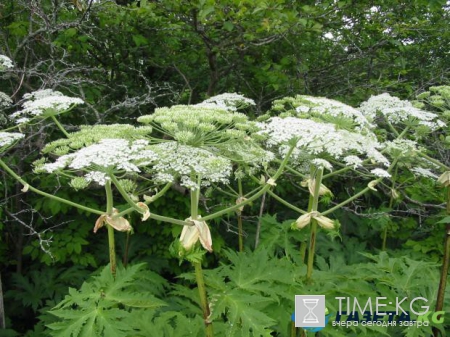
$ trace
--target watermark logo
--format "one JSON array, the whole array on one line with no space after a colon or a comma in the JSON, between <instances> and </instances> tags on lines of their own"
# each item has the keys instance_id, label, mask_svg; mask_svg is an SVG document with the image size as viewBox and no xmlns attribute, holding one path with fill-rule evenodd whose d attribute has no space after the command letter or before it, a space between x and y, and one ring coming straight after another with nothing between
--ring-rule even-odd
<instances>
[{"instance_id":1,"label":"watermark logo","mask_svg":"<svg viewBox=\"0 0 450 337\"><path fill-rule=\"evenodd\" d=\"M330 320L333 327L339 326L347 328L361 326L400 327L415 327L430 326L430 323L435 324L445 324L445 317L447 313L444 311L431 311L426 298L422 297L409 298L407 297L396 297L391 299L384 297L367 298L363 301L353 297L335 297L334 299L338 304L332 307L338 308L337 314L330 314L325 305L325 295L295 295L295 312L290 316L296 327L300 327L307 331L313 332L317 332L325 328Z\"/></svg>"},{"instance_id":2,"label":"watermark logo","mask_svg":"<svg viewBox=\"0 0 450 337\"><path fill-rule=\"evenodd\" d=\"M321 328L325 327L326 323L325 302L325 295L295 295L295 327L310 328Z\"/></svg>"}]
</instances>

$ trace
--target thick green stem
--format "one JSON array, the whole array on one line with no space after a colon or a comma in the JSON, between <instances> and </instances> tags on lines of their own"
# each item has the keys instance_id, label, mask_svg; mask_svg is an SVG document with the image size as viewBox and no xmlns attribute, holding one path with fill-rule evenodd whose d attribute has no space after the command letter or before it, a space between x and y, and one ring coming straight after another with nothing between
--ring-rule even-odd
<instances>
[{"instance_id":1,"label":"thick green stem","mask_svg":"<svg viewBox=\"0 0 450 337\"><path fill-rule=\"evenodd\" d=\"M392 182L391 187L391 193L389 203L389 209L392 209L394 202L394 190L397 176L398 172L398 167L397 164L395 167L395 171L391 179ZM386 247L389 223L388 223L384 229L383 234L382 251L386 251Z\"/></svg>"},{"instance_id":2,"label":"thick green stem","mask_svg":"<svg viewBox=\"0 0 450 337\"><path fill-rule=\"evenodd\" d=\"M243 252L243 233L242 214L242 210L238 208L237 212L238 232L238 236L239 252ZM243 194L242 182L240 178L238 178L238 190L239 200L242 198Z\"/></svg>"},{"instance_id":3,"label":"thick green stem","mask_svg":"<svg viewBox=\"0 0 450 337\"><path fill-rule=\"evenodd\" d=\"M369 187L367 187L362 190L351 197L342 202L327 210L323 212L320 213L325 216L333 212L349 203L358 198L362 195L366 193L372 188ZM376 183L380 182L383 178L379 178L375 180L377 182Z\"/></svg>"},{"instance_id":4,"label":"thick green stem","mask_svg":"<svg viewBox=\"0 0 450 337\"><path fill-rule=\"evenodd\" d=\"M69 134L62 125L57 119L56 117L52 115L51 118L53 121L57 126L63 133L68 139L70 136Z\"/></svg>"},{"instance_id":5,"label":"thick green stem","mask_svg":"<svg viewBox=\"0 0 450 337\"><path fill-rule=\"evenodd\" d=\"M448 275L450 262L450 224L446 224L446 229L444 245L444 253L442 261L442 266L439 286L438 290L436 303L436 307L435 312L442 311L444 305L445 293ZM450 214L450 186L446 186L447 192L447 214ZM433 328L433 333L434 337L438 337L440 332L437 328Z\"/></svg>"},{"instance_id":6,"label":"thick green stem","mask_svg":"<svg viewBox=\"0 0 450 337\"><path fill-rule=\"evenodd\" d=\"M103 215L105 212L98 210L81 205L76 203L56 196L42 191L30 185L23 179L13 171L0 159L0 166L10 175L22 184L28 187L28 190L38 194L60 202L94 214Z\"/></svg>"},{"instance_id":7,"label":"thick green stem","mask_svg":"<svg viewBox=\"0 0 450 337\"><path fill-rule=\"evenodd\" d=\"M150 214L150 218L158 221L170 223L183 226L185 225L190 226L194 225L190 222L188 222L181 220L172 218L159 215L152 213Z\"/></svg>"},{"instance_id":8,"label":"thick green stem","mask_svg":"<svg viewBox=\"0 0 450 337\"><path fill-rule=\"evenodd\" d=\"M314 219L311 220L311 225L310 240L308 254L307 268L306 281L310 282L312 277L313 267L315 254L315 250L317 230L317 221ZM311 179L315 178L315 183L314 194L312 200L310 212L318 211L319 194L322 181L323 172L323 168L318 168L315 177L311 176Z\"/></svg>"},{"instance_id":9,"label":"thick green stem","mask_svg":"<svg viewBox=\"0 0 450 337\"><path fill-rule=\"evenodd\" d=\"M205 337L213 337L213 327L211 321L209 320L210 312L207 297L206 289L201 262L192 262L195 269L195 274L200 300L201 309L202 309L205 327ZM197 188L190 191L191 213L191 220L197 220L199 216L198 213L198 208L200 193L200 177L198 177L197 182Z\"/></svg>"},{"instance_id":10,"label":"thick green stem","mask_svg":"<svg viewBox=\"0 0 450 337\"><path fill-rule=\"evenodd\" d=\"M305 261L307 247L307 243L306 241L302 241L300 244L300 255L302 263L306 262Z\"/></svg>"},{"instance_id":11,"label":"thick green stem","mask_svg":"<svg viewBox=\"0 0 450 337\"><path fill-rule=\"evenodd\" d=\"M115 242L114 233L114 228L108 224L106 225L108 232L108 242L109 248L110 266L112 275L115 276L116 272L116 265L117 267L116 260ZM106 198L107 203L106 210L107 215L112 216L113 214L113 197L111 185L111 181L107 180L105 184Z\"/></svg>"},{"instance_id":12,"label":"thick green stem","mask_svg":"<svg viewBox=\"0 0 450 337\"><path fill-rule=\"evenodd\" d=\"M114 228L107 224L106 227L107 227L108 235L109 256L110 260L110 267L112 275L115 277L116 273L116 265L117 267L116 260L115 243L114 232Z\"/></svg>"},{"instance_id":13,"label":"thick green stem","mask_svg":"<svg viewBox=\"0 0 450 337\"><path fill-rule=\"evenodd\" d=\"M124 198L134 211L136 211L139 213L143 213L146 211L137 205L135 201L133 201L129 195L125 191L118 180L115 176L114 174L110 174L111 181L122 196Z\"/></svg>"},{"instance_id":14,"label":"thick green stem","mask_svg":"<svg viewBox=\"0 0 450 337\"><path fill-rule=\"evenodd\" d=\"M420 156L426 159L434 164L435 164L440 167L445 171L449 171L450 169L450 167L449 167L437 160L423 153L419 153Z\"/></svg>"},{"instance_id":15,"label":"thick green stem","mask_svg":"<svg viewBox=\"0 0 450 337\"><path fill-rule=\"evenodd\" d=\"M201 262L195 262L193 263L195 270L195 275L200 297L200 302L202 310L205 327L206 337L214 337L212 322L208 319L210 319L210 311L207 299L206 290L203 273L202 269Z\"/></svg>"},{"instance_id":16,"label":"thick green stem","mask_svg":"<svg viewBox=\"0 0 450 337\"><path fill-rule=\"evenodd\" d=\"M275 199L284 205L293 210L301 214L306 214L307 212L295 206L283 199L277 195L272 191L268 190L267 193L273 197Z\"/></svg>"}]
</instances>

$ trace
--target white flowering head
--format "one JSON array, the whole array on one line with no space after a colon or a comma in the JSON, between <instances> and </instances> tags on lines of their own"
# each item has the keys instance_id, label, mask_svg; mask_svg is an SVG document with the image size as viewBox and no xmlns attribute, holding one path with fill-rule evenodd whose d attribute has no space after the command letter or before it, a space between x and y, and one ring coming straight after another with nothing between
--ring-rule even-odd
<instances>
[{"instance_id":1,"label":"white flowering head","mask_svg":"<svg viewBox=\"0 0 450 337\"><path fill-rule=\"evenodd\" d=\"M5 71L3 70L9 69L14 67L13 63L11 59L4 55L0 55L0 71Z\"/></svg>"},{"instance_id":2,"label":"white flowering head","mask_svg":"<svg viewBox=\"0 0 450 337\"><path fill-rule=\"evenodd\" d=\"M274 101L273 110L282 116L290 116L309 119L314 119L325 122L334 124L339 128L350 130L357 130L370 129L372 126L364 115L358 110L350 106L338 101L322 97L316 97L304 95L298 95L294 97L288 97Z\"/></svg>"},{"instance_id":3,"label":"white flowering head","mask_svg":"<svg viewBox=\"0 0 450 337\"><path fill-rule=\"evenodd\" d=\"M390 178L391 177L390 173L383 169L379 168L375 168L370 171L372 174L378 177L386 178Z\"/></svg>"},{"instance_id":4,"label":"white flowering head","mask_svg":"<svg viewBox=\"0 0 450 337\"><path fill-rule=\"evenodd\" d=\"M9 107L12 103L12 99L7 95L3 92L0 91L0 109Z\"/></svg>"},{"instance_id":5,"label":"white flowering head","mask_svg":"<svg viewBox=\"0 0 450 337\"><path fill-rule=\"evenodd\" d=\"M421 167L413 167L412 169L411 167L411 172L416 176L418 176L434 180L436 180L440 177L434 173L429 169Z\"/></svg>"},{"instance_id":6,"label":"white flowering head","mask_svg":"<svg viewBox=\"0 0 450 337\"><path fill-rule=\"evenodd\" d=\"M19 140L25 137L24 136L24 135L20 133L4 132L0 132L0 153L4 151L9 147Z\"/></svg>"},{"instance_id":7,"label":"white flowering head","mask_svg":"<svg viewBox=\"0 0 450 337\"><path fill-rule=\"evenodd\" d=\"M82 125L79 131L69 134L69 137L57 140L47 144L43 149L43 153L52 153L59 156L67 154L71 151L80 149L91 145L97 143L101 140L106 138L119 139L135 140L144 138L150 134L152 130L151 126L134 127L134 126L126 124L113 124L111 125Z\"/></svg>"},{"instance_id":8,"label":"white flowering head","mask_svg":"<svg viewBox=\"0 0 450 337\"><path fill-rule=\"evenodd\" d=\"M373 162L382 164L387 166L390 162L378 150L381 146L376 139L375 135L369 132L361 133L336 128L335 124L319 122L313 120L294 117L289 117L283 118L277 117L273 117L264 123L258 124L261 129L258 134L266 136L266 143L269 149L276 149L282 157L287 154L289 147L295 144L295 148L292 154L292 159L297 163L307 160L307 161L316 160L316 164L329 170L333 169L327 160L332 160L340 162L350 166L356 167L360 166L365 159L369 159ZM318 162L317 159L323 159Z\"/></svg>"},{"instance_id":9,"label":"white flowering head","mask_svg":"<svg viewBox=\"0 0 450 337\"><path fill-rule=\"evenodd\" d=\"M194 106L179 105L168 108L166 107L156 109L152 115L146 115L138 118L139 122L153 125L155 129L172 138L181 144L196 146L205 146L221 144L244 139L247 135L247 133L255 129L255 124L248 121L247 116L241 113L228 111L217 107L204 107Z\"/></svg>"},{"instance_id":10,"label":"white flowering head","mask_svg":"<svg viewBox=\"0 0 450 337\"><path fill-rule=\"evenodd\" d=\"M254 106L255 102L251 99L246 98L242 95L235 93L226 93L214 96L205 100L201 103L194 105L200 107L214 108L218 108L230 111L235 111L239 109L242 109L250 105Z\"/></svg>"},{"instance_id":11,"label":"white flowering head","mask_svg":"<svg viewBox=\"0 0 450 337\"><path fill-rule=\"evenodd\" d=\"M229 160L204 149L192 147L187 145L178 144L177 142L167 142L151 146L151 150L155 152L159 159L151 166L147 168L153 173L155 181L161 183L171 182L178 180L181 185L189 189L194 190L204 186L208 186L212 183L223 183L227 184L232 171L232 164Z\"/></svg>"},{"instance_id":12,"label":"white flowering head","mask_svg":"<svg viewBox=\"0 0 450 337\"><path fill-rule=\"evenodd\" d=\"M241 164L245 171L250 171L254 174L263 168L265 168L276 158L275 154L271 151L264 149L252 139L248 139L243 141L230 143L230 144L219 145L215 147L210 147L209 150L214 153L232 160L234 163Z\"/></svg>"},{"instance_id":13,"label":"white flowering head","mask_svg":"<svg viewBox=\"0 0 450 337\"><path fill-rule=\"evenodd\" d=\"M139 140L131 141L124 139L101 139L99 143L84 147L73 153L67 154L60 157L54 162L41 165L39 170L50 173L56 172L61 170L72 171L81 171L85 172L84 178L88 182L94 181L103 186L108 179L111 174L124 173L134 173L141 172L140 167L150 165L155 162L158 158L157 154L148 148L148 141L144 140Z\"/></svg>"},{"instance_id":14,"label":"white flowering head","mask_svg":"<svg viewBox=\"0 0 450 337\"><path fill-rule=\"evenodd\" d=\"M407 160L415 160L416 155L420 150L416 141L405 139L396 139L392 141L387 141L383 143L384 151L385 153L390 155L393 158Z\"/></svg>"},{"instance_id":15,"label":"white flowering head","mask_svg":"<svg viewBox=\"0 0 450 337\"><path fill-rule=\"evenodd\" d=\"M23 109L11 115L10 117L15 120L17 124L22 124L37 118L44 119L53 116L61 114L68 111L77 105L85 103L81 99L65 96L61 92L50 89L46 89L42 90L39 90L30 94L24 94L25 103L22 106Z\"/></svg>"},{"instance_id":16,"label":"white flowering head","mask_svg":"<svg viewBox=\"0 0 450 337\"><path fill-rule=\"evenodd\" d=\"M393 125L397 125L401 124L414 127L419 126L423 126L430 130L434 130L444 126L446 124L440 120L438 115L434 113L422 110L413 106L411 102L399 99L399 98L390 96L387 92L380 95L373 96L367 101L362 103L359 109L368 119L374 120L378 114L382 116Z\"/></svg>"}]
</instances>

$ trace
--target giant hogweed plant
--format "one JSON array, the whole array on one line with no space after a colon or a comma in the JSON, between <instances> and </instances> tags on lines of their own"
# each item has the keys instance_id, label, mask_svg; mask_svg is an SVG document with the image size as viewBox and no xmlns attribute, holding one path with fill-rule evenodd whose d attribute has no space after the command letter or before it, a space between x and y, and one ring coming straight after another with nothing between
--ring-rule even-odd
<instances>
[{"instance_id":1,"label":"giant hogweed plant","mask_svg":"<svg viewBox=\"0 0 450 337\"><path fill-rule=\"evenodd\" d=\"M310 231L304 284L312 284L318 230L338 231L338 222L327 216L371 190L384 179L392 177L392 172L401 158L391 151L392 144L405 144L404 138L408 131L394 132L394 121L386 119L393 138L381 142L377 139L368 109L357 110L339 102L323 98L300 96L276 101L271 112L275 117L266 116L255 122L236 110L254 102L239 95L227 94L217 96L197 105L158 108L154 113L137 119L145 126L119 125L80 126L79 131L69 133L57 119L60 114L69 112L83 101L46 89L26 95L23 109L11 115L17 126L0 132L0 145L3 152L23 138L24 134L13 130L25 130L37 123L52 121L65 137L47 144L42 151L48 156L35 162L34 173L39 174L54 174L70 178L70 186L77 190L88 188L92 184L104 188L106 204L104 209L95 209L52 195L32 186L0 159L0 166L11 176L23 185L23 192L30 191L97 215L98 219L93 226L94 233L106 226L108 237L110 263L109 280L103 270L101 279L105 286L96 286L96 280L83 286L79 294L74 291L51 312L62 321L48 325L54 336L134 335L132 331L139 331L134 322L127 323L127 313L140 308L155 308L167 305L150 294L142 301L138 292L126 292L132 280L137 282L137 266L128 272L117 265L115 247L115 231L130 232L133 228L126 216L134 212L141 214L143 222L152 219L165 223L183 226L180 238L171 248L177 256L193 264L204 334L209 337L214 335L215 322L221 335L225 326L232 327L228 335L269 335L273 320L262 326L254 325L255 317L261 321L267 318L247 306L236 307L236 297L246 298L245 291L252 293L251 289L244 287L235 296L225 298L223 292L215 293L214 289L221 289L220 282L211 275L206 283L201 261L204 254L214 249L208 222L231 212L241 213L244 206L267 194L299 214L292 229ZM327 178L344 175L355 175L367 180L367 187L328 209L320 209L319 199L332 196L332 191L325 186ZM151 204L163 195L174 183L189 191L190 213L185 219L160 216ZM226 185L236 198L234 205L210 214L203 214L199 206L202 191L219 185ZM308 191L305 201L301 200L295 205L284 200L276 192L277 181L287 173L294 176ZM432 128L440 126L435 114L427 113L422 121L425 127ZM259 186L245 195L241 183L246 179L253 181ZM253 297L249 294L246 300L258 302L268 291L264 291ZM301 284L299 277L294 277L289 287ZM171 314L166 320L182 320L178 315ZM163 319L164 314L157 314L148 319ZM237 180L238 189L234 190L233 178ZM115 205L127 204L120 211ZM208 299L207 285L213 293ZM10 104L6 95L2 101ZM3 67L12 67L7 63L3 62ZM244 247L240 238L240 251Z\"/></svg>"}]
</instances>

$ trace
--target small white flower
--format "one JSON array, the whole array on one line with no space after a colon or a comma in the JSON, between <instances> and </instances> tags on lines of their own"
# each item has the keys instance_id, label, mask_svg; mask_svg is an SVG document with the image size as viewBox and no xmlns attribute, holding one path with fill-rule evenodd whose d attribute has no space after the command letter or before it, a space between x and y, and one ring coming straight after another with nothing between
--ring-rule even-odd
<instances>
[{"instance_id":1,"label":"small white flower","mask_svg":"<svg viewBox=\"0 0 450 337\"><path fill-rule=\"evenodd\" d=\"M0 108L5 108L11 105L13 101L12 100L10 97L3 92L0 91Z\"/></svg>"},{"instance_id":2,"label":"small white flower","mask_svg":"<svg viewBox=\"0 0 450 337\"><path fill-rule=\"evenodd\" d=\"M24 135L20 133L14 133L4 132L0 132L0 148L11 145L18 140L24 138Z\"/></svg>"},{"instance_id":3,"label":"small white flower","mask_svg":"<svg viewBox=\"0 0 450 337\"><path fill-rule=\"evenodd\" d=\"M355 169L362 166L363 161L358 157L353 155L350 155L343 158L344 163L348 166L353 166L353 169Z\"/></svg>"},{"instance_id":4,"label":"small white flower","mask_svg":"<svg viewBox=\"0 0 450 337\"><path fill-rule=\"evenodd\" d=\"M107 179L107 173L115 171L136 172L140 172L139 167L150 164L158 159L156 153L148 149L148 141L142 140L131 141L123 139L103 139L98 142L100 143L87 146L73 153L64 155L60 157L53 163L43 164L42 169L47 172L51 173L55 171L68 168L69 169L89 171L84 178L89 181L95 181L103 186Z\"/></svg>"},{"instance_id":5,"label":"small white flower","mask_svg":"<svg viewBox=\"0 0 450 337\"><path fill-rule=\"evenodd\" d=\"M383 145L387 153L388 153L395 157L406 156L410 156L418 151L418 146L417 142L411 140L405 139L396 139L392 141L386 141Z\"/></svg>"},{"instance_id":6,"label":"small white flower","mask_svg":"<svg viewBox=\"0 0 450 337\"><path fill-rule=\"evenodd\" d=\"M388 178L392 176L385 170L378 168L371 170L371 173L375 175L376 176L386 178Z\"/></svg>"},{"instance_id":7,"label":"small white flower","mask_svg":"<svg viewBox=\"0 0 450 337\"><path fill-rule=\"evenodd\" d=\"M158 182L164 183L173 181L176 177L180 177L180 184L185 187L192 190L199 188L198 183L190 178L193 176L201 178L201 186L207 186L211 183L215 182L228 184L232 169L231 161L206 150L176 143L177 142L167 142L149 147L157 154L158 159L151 167L155 172L154 179Z\"/></svg>"},{"instance_id":8,"label":"small white flower","mask_svg":"<svg viewBox=\"0 0 450 337\"><path fill-rule=\"evenodd\" d=\"M104 172L94 171L90 171L92 172L87 173L84 177L87 182L91 182L93 181L97 183L102 186L104 186L105 185L107 180L111 180L110 179Z\"/></svg>"},{"instance_id":9,"label":"small white flower","mask_svg":"<svg viewBox=\"0 0 450 337\"><path fill-rule=\"evenodd\" d=\"M25 94L24 97L27 101L22 105L23 109L11 115L11 118L16 119L16 123L20 124L27 120L23 118L34 118L39 117L44 118L62 113L77 105L85 103L81 99L65 96L60 92L49 89L39 90L29 94Z\"/></svg>"},{"instance_id":10,"label":"small white flower","mask_svg":"<svg viewBox=\"0 0 450 337\"><path fill-rule=\"evenodd\" d=\"M320 115L324 116L326 115L337 118L345 118L356 124L358 129L364 129L372 127L366 117L358 110L348 105L341 102L323 97L318 97L303 95L297 95L294 99L292 103L296 108L296 112L303 115L303 113Z\"/></svg>"},{"instance_id":11,"label":"small white flower","mask_svg":"<svg viewBox=\"0 0 450 337\"><path fill-rule=\"evenodd\" d=\"M437 179L438 177L437 175L432 172L428 169L420 167L415 167L411 169L412 172L420 176L428 178Z\"/></svg>"},{"instance_id":12,"label":"small white flower","mask_svg":"<svg viewBox=\"0 0 450 337\"><path fill-rule=\"evenodd\" d=\"M328 170L328 171L332 171L333 169L332 165L328 161L323 159L317 158L318 159L314 159L311 161L315 166L320 167L321 167Z\"/></svg>"},{"instance_id":13,"label":"small white flower","mask_svg":"<svg viewBox=\"0 0 450 337\"><path fill-rule=\"evenodd\" d=\"M416 108L411 102L402 100L396 97L392 97L387 93L380 94L382 95L373 96L367 101L362 103L360 107L361 112L365 114L367 118L374 119L378 113L382 115L391 123L394 124L404 123L408 121L417 121L419 125L424 125L428 127L432 130L434 130L445 125L446 124L438 119L438 115L433 113Z\"/></svg>"},{"instance_id":14,"label":"small white flower","mask_svg":"<svg viewBox=\"0 0 450 337\"><path fill-rule=\"evenodd\" d=\"M306 156L315 157L326 157L330 156L336 160L341 161L350 155L356 156L356 154L362 155L376 162L387 166L389 162L378 150L381 146L376 139L375 135L367 130L362 133L356 132L352 132L342 129L336 129L335 124L318 122L308 119L304 119L293 117L279 118L281 117L273 117L264 123L259 123L258 127L262 130L257 133L266 137L266 143L269 148L277 149L280 155L284 156L292 143L297 144L292 154L292 159L295 160ZM355 159L353 157L353 163L348 164L354 166ZM330 165L325 165L326 168L330 169Z\"/></svg>"},{"instance_id":15,"label":"small white flower","mask_svg":"<svg viewBox=\"0 0 450 337\"><path fill-rule=\"evenodd\" d=\"M12 68L14 67L13 63L11 59L4 55L0 55L0 71L7 69Z\"/></svg>"},{"instance_id":16,"label":"small white flower","mask_svg":"<svg viewBox=\"0 0 450 337\"><path fill-rule=\"evenodd\" d=\"M240 108L245 107L249 105L255 105L255 102L251 99L246 98L242 95L235 93L225 93L223 94L217 95L206 100L201 103L194 105L199 107L216 108L220 108L231 111L235 111Z\"/></svg>"}]
</instances>

